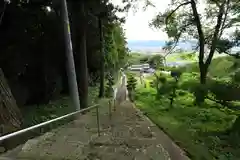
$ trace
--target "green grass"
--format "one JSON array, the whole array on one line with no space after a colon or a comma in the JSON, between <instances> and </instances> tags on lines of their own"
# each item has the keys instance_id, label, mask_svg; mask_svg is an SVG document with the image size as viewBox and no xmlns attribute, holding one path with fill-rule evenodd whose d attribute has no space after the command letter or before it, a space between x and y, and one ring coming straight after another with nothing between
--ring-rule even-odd
<instances>
[{"instance_id":1,"label":"green grass","mask_svg":"<svg viewBox=\"0 0 240 160\"><path fill-rule=\"evenodd\" d=\"M72 105L71 107L71 102L70 97L66 96L63 96L58 99L50 102L47 104L42 105L38 105L28 106L24 107L22 111L24 119L24 127L27 127L38 124L42 122L47 121L51 119L59 117L71 112L75 111L75 107L74 109ZM95 87L89 87L89 105L93 105L96 101L97 93L98 95L97 88ZM61 122L58 124L62 124Z\"/></svg>"},{"instance_id":2,"label":"green grass","mask_svg":"<svg viewBox=\"0 0 240 160\"><path fill-rule=\"evenodd\" d=\"M146 88L149 89L150 87L150 80L145 80Z\"/></svg>"},{"instance_id":3,"label":"green grass","mask_svg":"<svg viewBox=\"0 0 240 160\"><path fill-rule=\"evenodd\" d=\"M140 60L146 57L148 57L148 55L139 53L130 53L129 57L128 58L128 62L131 64L140 64Z\"/></svg>"},{"instance_id":4,"label":"green grass","mask_svg":"<svg viewBox=\"0 0 240 160\"><path fill-rule=\"evenodd\" d=\"M215 159L228 160L235 160L240 159L240 146L239 144L240 140L239 136L229 135L224 132L231 127L238 113L228 109L226 109L219 105L213 102L208 100L201 106L194 105L194 95L187 90L191 83L196 83L199 77L197 73L184 73L179 83L180 87L177 91L177 97L172 108L170 105L170 101L166 95L156 98L157 93L155 89L150 87L144 88L141 86L137 87L136 100L136 106L142 110L147 116L165 132L182 148L186 151L191 159L196 160L211 160Z\"/></svg>"},{"instance_id":5,"label":"green grass","mask_svg":"<svg viewBox=\"0 0 240 160\"><path fill-rule=\"evenodd\" d=\"M209 68L209 75L213 77L229 77L230 74L236 71L236 69L238 69L240 65L240 60L230 56L226 56L224 57L220 57L213 59ZM182 69L183 70L187 72L199 72L198 64L196 61L195 63L189 64L183 67L181 67Z\"/></svg>"},{"instance_id":6,"label":"green grass","mask_svg":"<svg viewBox=\"0 0 240 160\"><path fill-rule=\"evenodd\" d=\"M197 54L193 53L184 52L180 53L174 53L170 54L166 57L166 61L169 62L176 62L185 61L196 62L197 58Z\"/></svg>"}]
</instances>

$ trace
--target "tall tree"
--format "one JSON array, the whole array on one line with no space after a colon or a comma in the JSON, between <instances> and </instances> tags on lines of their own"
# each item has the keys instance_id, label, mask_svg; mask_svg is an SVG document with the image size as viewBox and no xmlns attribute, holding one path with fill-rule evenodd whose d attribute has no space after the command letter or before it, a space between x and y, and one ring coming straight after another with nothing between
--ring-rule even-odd
<instances>
[{"instance_id":1,"label":"tall tree","mask_svg":"<svg viewBox=\"0 0 240 160\"><path fill-rule=\"evenodd\" d=\"M72 100L74 106L76 110L80 110L80 106L78 88L77 81L76 77L75 66L73 55L71 38L69 22L67 5L66 0L62 0L61 4L62 10L62 14L64 29L64 36L66 49L67 59L67 71L69 87Z\"/></svg>"},{"instance_id":2,"label":"tall tree","mask_svg":"<svg viewBox=\"0 0 240 160\"><path fill-rule=\"evenodd\" d=\"M15 131L21 128L22 127L23 119L22 115L18 107L10 89L7 81L5 78L4 74L0 68L0 70L0 111L1 111L0 116L0 128L1 130L0 135L6 134L10 132Z\"/></svg>"},{"instance_id":3,"label":"tall tree","mask_svg":"<svg viewBox=\"0 0 240 160\"><path fill-rule=\"evenodd\" d=\"M73 47L75 58L76 67L77 75L77 79L79 88L80 104L81 108L87 108L88 104L88 76L87 55L87 46L86 42L87 30L87 20L86 11L87 11L85 6L86 1L71 1L70 3L71 21L72 25L71 29L73 34Z\"/></svg>"},{"instance_id":4,"label":"tall tree","mask_svg":"<svg viewBox=\"0 0 240 160\"><path fill-rule=\"evenodd\" d=\"M102 98L104 95L104 67L105 69L104 64L104 55L105 57L104 49L104 42L103 31L102 16L99 16L98 19L99 28L100 42L100 46L101 46L100 48L101 52L100 50L101 55L100 66L100 85L99 94L99 98Z\"/></svg>"},{"instance_id":5,"label":"tall tree","mask_svg":"<svg viewBox=\"0 0 240 160\"><path fill-rule=\"evenodd\" d=\"M87 20L86 15L85 5L83 1L81 4L81 11L83 19L82 28L82 34L81 43L80 48L81 46L80 61L80 74L81 76L79 80L80 93L80 103L82 108L87 108L88 106L88 74L87 57L86 39Z\"/></svg>"},{"instance_id":6,"label":"tall tree","mask_svg":"<svg viewBox=\"0 0 240 160\"><path fill-rule=\"evenodd\" d=\"M163 13L159 13L153 20L151 24L153 27L164 29L167 33L173 46L181 40L184 39L192 40L194 39L198 41L196 48L198 50L199 54L198 58L199 62L200 80L201 84L205 84L208 70L215 52L224 53L228 53L232 47L238 45L234 38L227 35L231 34L231 30L235 29L239 25L240 19L240 14L237 10L240 6L239 0L208 0L203 5L203 1L189 0L173 0L169 8Z\"/></svg>"}]
</instances>

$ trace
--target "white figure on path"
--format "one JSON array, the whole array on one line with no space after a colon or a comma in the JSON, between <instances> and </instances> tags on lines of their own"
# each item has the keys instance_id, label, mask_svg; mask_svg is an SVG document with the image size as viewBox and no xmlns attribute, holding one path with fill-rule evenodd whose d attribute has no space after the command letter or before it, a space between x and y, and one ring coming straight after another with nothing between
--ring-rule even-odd
<instances>
[{"instance_id":1,"label":"white figure on path","mask_svg":"<svg viewBox=\"0 0 240 160\"><path fill-rule=\"evenodd\" d=\"M121 72L122 74L120 82L114 92L114 98L116 107L117 106L119 106L122 102L127 100L127 97L128 93L126 85L127 85L127 80L126 76L122 70Z\"/></svg>"}]
</instances>

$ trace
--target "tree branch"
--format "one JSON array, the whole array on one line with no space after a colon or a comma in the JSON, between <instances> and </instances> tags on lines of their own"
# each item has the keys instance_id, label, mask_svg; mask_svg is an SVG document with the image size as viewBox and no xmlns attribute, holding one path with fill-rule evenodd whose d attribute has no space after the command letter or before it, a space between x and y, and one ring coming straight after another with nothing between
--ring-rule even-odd
<instances>
[{"instance_id":1,"label":"tree branch","mask_svg":"<svg viewBox=\"0 0 240 160\"><path fill-rule=\"evenodd\" d=\"M220 26L221 28L224 11L224 8L225 2L223 3L222 4L219 9L219 13L217 17L217 24L216 24L214 33L211 45L209 54L207 59L205 63L205 64L207 68L210 64L213 57L214 53L216 49L217 42L219 38Z\"/></svg>"},{"instance_id":2,"label":"tree branch","mask_svg":"<svg viewBox=\"0 0 240 160\"><path fill-rule=\"evenodd\" d=\"M219 0L213 0L216 4L219 8L220 7Z\"/></svg>"},{"instance_id":3,"label":"tree branch","mask_svg":"<svg viewBox=\"0 0 240 160\"><path fill-rule=\"evenodd\" d=\"M195 0L191 0L191 5L193 13L194 18L198 32L199 38L198 37L199 41L199 45L200 49L199 54L199 65L205 64L204 63L203 61L204 57L204 46L205 40L203 31L202 26L199 15L197 9Z\"/></svg>"},{"instance_id":4,"label":"tree branch","mask_svg":"<svg viewBox=\"0 0 240 160\"><path fill-rule=\"evenodd\" d=\"M172 12L168 14L165 20L165 24L169 23L168 22L169 17L171 17L180 7L190 4L190 1L183 3L179 5L173 10L172 11Z\"/></svg>"},{"instance_id":5,"label":"tree branch","mask_svg":"<svg viewBox=\"0 0 240 160\"><path fill-rule=\"evenodd\" d=\"M172 48L171 46L171 48L168 52L164 57L165 59L166 57L166 56L172 53L172 52L176 47L178 43L182 33L186 28L187 27L193 24L191 20L190 23L189 23L185 25L181 26L180 30L179 28L180 31L176 37L175 41L174 39L174 44Z\"/></svg>"},{"instance_id":6,"label":"tree branch","mask_svg":"<svg viewBox=\"0 0 240 160\"><path fill-rule=\"evenodd\" d=\"M227 2L226 6L227 4L226 9L224 14L224 18L220 29L219 37L221 37L223 33L224 28L225 30L225 25L227 18L228 13L230 6L229 8L230 2L230 0L227 0L226 4Z\"/></svg>"}]
</instances>

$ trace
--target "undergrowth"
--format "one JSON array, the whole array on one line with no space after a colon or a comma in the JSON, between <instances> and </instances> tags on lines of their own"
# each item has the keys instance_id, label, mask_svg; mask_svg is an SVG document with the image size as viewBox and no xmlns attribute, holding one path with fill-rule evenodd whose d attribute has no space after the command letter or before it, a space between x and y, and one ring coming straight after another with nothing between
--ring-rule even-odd
<instances>
[{"instance_id":1,"label":"undergrowth","mask_svg":"<svg viewBox=\"0 0 240 160\"><path fill-rule=\"evenodd\" d=\"M177 90L176 91L177 96L176 97L173 106L171 106L167 95L161 92L162 96L157 96L157 91L154 86L145 88L141 85L137 86L136 99L136 106L140 108L151 120L161 128L182 148L186 151L191 159L196 160L211 160L215 159L226 160L235 160L240 159L240 150L239 148L240 136L228 132L239 113L240 112L231 110L219 104L207 99L202 105L194 105L195 97L191 89L194 85L198 84L199 76L197 73L184 73L179 81ZM152 78L148 78L149 81Z\"/></svg>"},{"instance_id":2,"label":"undergrowth","mask_svg":"<svg viewBox=\"0 0 240 160\"><path fill-rule=\"evenodd\" d=\"M43 105L38 105L28 106L24 107L24 111L22 111L24 119L24 128L27 127L35 125L40 123L46 121L59 117L72 112L76 110L75 109L71 104L71 100L69 96L62 96L62 97L56 100L52 101L47 104ZM96 101L97 93L98 95L97 88L95 87L89 87L89 105L93 105ZM59 125L67 121L69 121L69 119L58 122L56 122L55 125Z\"/></svg>"}]
</instances>

